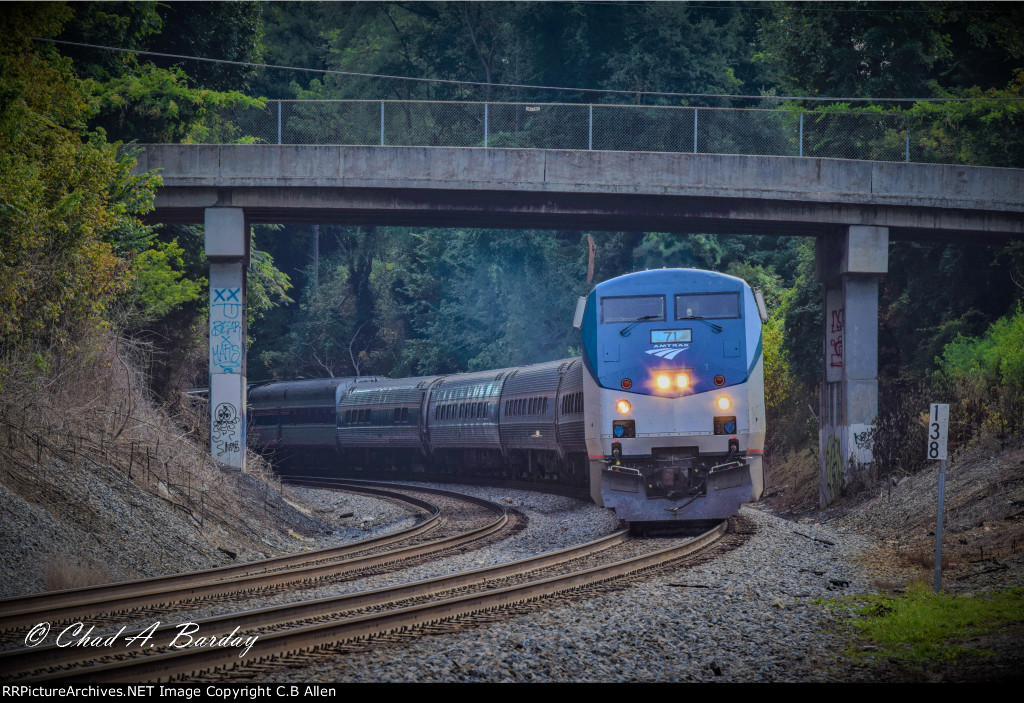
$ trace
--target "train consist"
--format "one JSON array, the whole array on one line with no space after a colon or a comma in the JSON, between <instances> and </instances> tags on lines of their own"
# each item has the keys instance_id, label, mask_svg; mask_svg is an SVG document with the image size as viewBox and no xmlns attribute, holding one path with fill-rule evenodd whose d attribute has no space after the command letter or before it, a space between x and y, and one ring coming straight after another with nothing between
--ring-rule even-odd
<instances>
[{"instance_id":1,"label":"train consist","mask_svg":"<svg viewBox=\"0 0 1024 703\"><path fill-rule=\"evenodd\" d=\"M763 486L762 454L765 432L764 385L761 326L766 317L763 301L743 280L723 274L692 269L663 269L629 274L601 283L578 305L574 324L582 331L583 357L485 372L397 379L362 377L277 382L252 389L249 399L249 443L259 449L275 451L293 461L326 461L345 470L369 469L449 477L480 477L588 487L594 502L614 509L619 517L636 524L720 519L735 514L742 502L759 499Z\"/></svg>"}]
</instances>

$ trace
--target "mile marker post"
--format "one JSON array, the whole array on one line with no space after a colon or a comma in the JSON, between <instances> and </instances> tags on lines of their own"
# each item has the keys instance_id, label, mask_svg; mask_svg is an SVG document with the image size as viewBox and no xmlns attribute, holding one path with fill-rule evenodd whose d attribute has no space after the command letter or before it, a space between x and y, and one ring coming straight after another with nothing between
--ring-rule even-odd
<instances>
[{"instance_id":1,"label":"mile marker post","mask_svg":"<svg viewBox=\"0 0 1024 703\"><path fill-rule=\"evenodd\" d=\"M937 515L934 578L934 591L937 595L941 588L941 568L944 502L945 472L947 456L947 447L949 408L949 404L931 404L928 429L927 450L926 455L929 460L939 460L938 503Z\"/></svg>"}]
</instances>

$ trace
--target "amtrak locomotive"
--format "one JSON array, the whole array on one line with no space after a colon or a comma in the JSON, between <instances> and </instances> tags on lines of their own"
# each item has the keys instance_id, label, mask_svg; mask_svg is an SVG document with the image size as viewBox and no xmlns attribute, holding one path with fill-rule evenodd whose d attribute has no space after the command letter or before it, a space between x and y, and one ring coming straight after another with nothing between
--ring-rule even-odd
<instances>
[{"instance_id":1,"label":"amtrak locomotive","mask_svg":"<svg viewBox=\"0 0 1024 703\"><path fill-rule=\"evenodd\" d=\"M765 434L765 418L761 327L767 316L762 298L739 278L693 269L664 269L628 274L599 284L577 307L575 325L582 330L583 358L476 373L399 379L368 377L276 382L251 390L249 402L249 442L257 448L274 450L294 461L326 460L341 468L460 478L489 478L588 487L592 498L632 524L721 519L736 513L741 503L759 498L763 488L762 454Z\"/></svg>"}]
</instances>

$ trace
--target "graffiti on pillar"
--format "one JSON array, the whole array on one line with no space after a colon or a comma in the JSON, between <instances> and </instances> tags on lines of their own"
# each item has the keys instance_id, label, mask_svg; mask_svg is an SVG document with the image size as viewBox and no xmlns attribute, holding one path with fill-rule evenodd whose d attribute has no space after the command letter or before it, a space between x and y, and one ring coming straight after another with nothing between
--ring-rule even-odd
<instances>
[{"instance_id":1,"label":"graffiti on pillar","mask_svg":"<svg viewBox=\"0 0 1024 703\"><path fill-rule=\"evenodd\" d=\"M240 315L242 305L241 300L241 287L235 287L233 288L216 288L212 290L212 294L211 307L215 307L220 309L224 317L228 319L238 319Z\"/></svg>"},{"instance_id":2,"label":"graffiti on pillar","mask_svg":"<svg viewBox=\"0 0 1024 703\"><path fill-rule=\"evenodd\" d=\"M843 291L836 289L828 289L825 296L824 353L825 365L825 380L830 383L841 381L844 362L845 313Z\"/></svg>"},{"instance_id":3,"label":"graffiti on pillar","mask_svg":"<svg viewBox=\"0 0 1024 703\"><path fill-rule=\"evenodd\" d=\"M844 464L839 437L835 434L830 434L826 442L825 463L826 482L829 502L839 494L843 487L844 471Z\"/></svg>"},{"instance_id":4,"label":"graffiti on pillar","mask_svg":"<svg viewBox=\"0 0 1024 703\"><path fill-rule=\"evenodd\" d=\"M851 440L849 444L851 451L851 456L858 464L865 465L873 462L873 452L874 430L873 425L861 424L852 424L849 429Z\"/></svg>"},{"instance_id":5,"label":"graffiti on pillar","mask_svg":"<svg viewBox=\"0 0 1024 703\"><path fill-rule=\"evenodd\" d=\"M241 358L241 323L237 321L228 321L219 320L211 322L211 364L219 369L223 373L234 373L240 368Z\"/></svg>"},{"instance_id":6,"label":"graffiti on pillar","mask_svg":"<svg viewBox=\"0 0 1024 703\"><path fill-rule=\"evenodd\" d=\"M239 414L237 409L233 404L224 402L217 405L213 412L211 432L211 438L215 456L220 457L227 453L240 453L241 443L239 429Z\"/></svg>"},{"instance_id":7,"label":"graffiti on pillar","mask_svg":"<svg viewBox=\"0 0 1024 703\"><path fill-rule=\"evenodd\" d=\"M829 362L829 366L833 368L842 368L843 362L844 308L840 308L830 311L829 334L829 345L830 351Z\"/></svg>"},{"instance_id":8,"label":"graffiti on pillar","mask_svg":"<svg viewBox=\"0 0 1024 703\"><path fill-rule=\"evenodd\" d=\"M241 372L242 354L242 296L240 287L211 289L210 316L210 361L211 369L216 369L223 373L237 373Z\"/></svg>"}]
</instances>

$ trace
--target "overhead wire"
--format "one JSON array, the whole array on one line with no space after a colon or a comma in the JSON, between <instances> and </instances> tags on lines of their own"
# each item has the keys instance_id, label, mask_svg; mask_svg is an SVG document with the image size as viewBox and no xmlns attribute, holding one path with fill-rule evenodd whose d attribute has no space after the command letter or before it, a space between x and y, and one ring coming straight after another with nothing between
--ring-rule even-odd
<instances>
[{"instance_id":1,"label":"overhead wire","mask_svg":"<svg viewBox=\"0 0 1024 703\"><path fill-rule=\"evenodd\" d=\"M861 8L831 7L810 7L809 3L803 2L789 8L801 13L815 12L828 13L881 13L886 12L910 14L926 14L946 11L971 14L1013 13L1013 9L1000 8L999 5L1011 5L1012 3L1001 2L989 5L988 9L962 9L948 5L960 5L964 8L984 4L976 0L968 0L958 3L945 3L945 6L938 4L928 9L907 9L905 5L929 5L924 2L906 2L879 0L870 0L870 4L876 6ZM732 9L769 12L777 10L766 2L757 2L762 7L756 7L749 4L738 4L714 5L690 3L688 7L695 10L714 9ZM574 4L636 7L650 4L650 0L573 0Z\"/></svg>"},{"instance_id":2,"label":"overhead wire","mask_svg":"<svg viewBox=\"0 0 1024 703\"><path fill-rule=\"evenodd\" d=\"M171 59L184 60L266 69L273 69L351 77L481 87L492 89L524 89L531 90L662 97L792 101L897 103L936 102L962 103L979 102L1024 102L1024 97L954 98L917 98L848 97L757 95L631 90L550 86L509 83L492 83L451 79L416 77L291 66L183 55L46 38L32 37L34 41L70 46Z\"/></svg>"}]
</instances>

